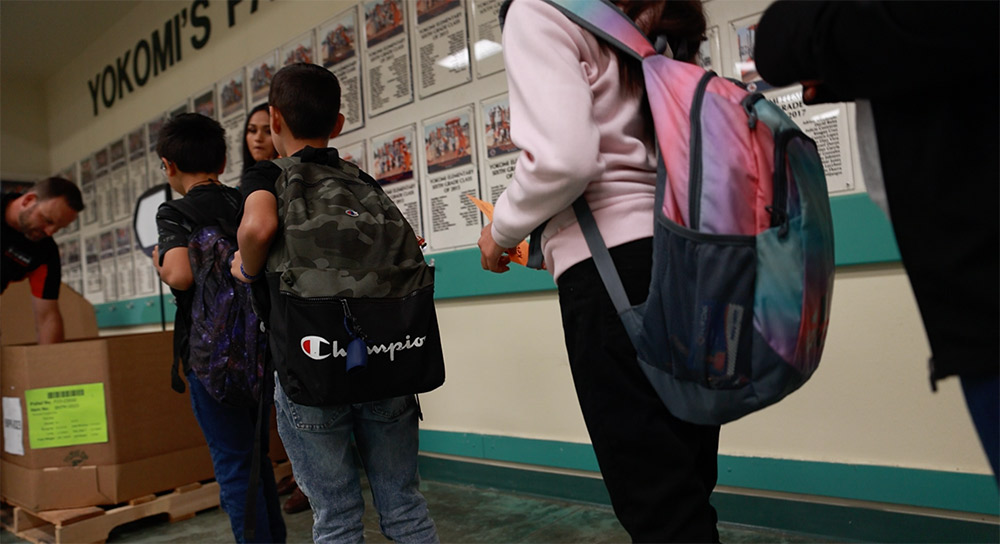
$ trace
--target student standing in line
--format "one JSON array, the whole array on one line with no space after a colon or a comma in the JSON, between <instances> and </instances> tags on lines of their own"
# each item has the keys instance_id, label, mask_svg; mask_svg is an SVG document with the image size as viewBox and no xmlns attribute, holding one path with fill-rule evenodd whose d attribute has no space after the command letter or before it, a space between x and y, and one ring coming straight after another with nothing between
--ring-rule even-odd
<instances>
[{"instance_id":1,"label":"student standing in line","mask_svg":"<svg viewBox=\"0 0 1000 544\"><path fill-rule=\"evenodd\" d=\"M948 2L818 1L773 3L764 14L756 32L756 65L762 77L775 86L803 83L805 104L855 100L862 169L869 194L889 216L931 347L930 382L952 375L959 375L966 402L996 478L1000 461L1000 296L1000 140L998 102L1000 91L1000 6L996 1Z\"/></svg>"},{"instance_id":2,"label":"student standing in line","mask_svg":"<svg viewBox=\"0 0 1000 544\"><path fill-rule=\"evenodd\" d=\"M365 403L324 406L299 405L288 398L276 372L275 399L279 431L300 488L309 497L313 512L313 536L315 543L364 541L363 511L365 507L351 445L352 434L371 486L383 534L397 542L438 542L438 536L419 486L417 463L418 437L418 408L414 394ZM272 79L269 96L272 140L281 157L297 157L304 163L313 163L345 176L337 149L327 147L328 141L338 135L345 120L340 111L340 85L335 75L318 65L298 63L282 68ZM244 172L240 185L244 200L238 236L239 246L231 270L234 277L247 283L261 279L273 240L280 235L275 183L283 171L279 166L267 160ZM362 175L370 184L376 182L362 171Z\"/></svg>"},{"instance_id":3,"label":"student standing in line","mask_svg":"<svg viewBox=\"0 0 1000 544\"><path fill-rule=\"evenodd\" d=\"M58 248L52 238L53 234L73 222L84 207L80 191L71 181L61 178L53 177L39 181L22 195L6 194L2 196L3 221L0 236L0 292L6 290L8 284L28 278L31 286L34 315L39 344L62 342L64 338L64 326L58 303L61 280L61 263Z\"/></svg>"},{"instance_id":4,"label":"student standing in line","mask_svg":"<svg viewBox=\"0 0 1000 544\"><path fill-rule=\"evenodd\" d=\"M277 158L278 154L272 142L270 125L268 104L264 102L255 106L247 117L244 129L242 156L242 171L245 172L258 162ZM309 509L309 500L297 485L293 475L289 475L278 482L277 487L279 495L291 494L282 507L283 511L289 514L297 513Z\"/></svg>"},{"instance_id":5,"label":"student standing in line","mask_svg":"<svg viewBox=\"0 0 1000 544\"><path fill-rule=\"evenodd\" d=\"M587 199L633 305L647 299L651 268L656 157L650 113L644 98L641 64L611 49L542 0L514 0L506 13L503 42L510 98L511 140L522 150L511 184L497 201L492 222L483 229L479 243L483 268L496 272L508 271L508 252L544 221L550 220L541 239L546 264L557 284L569 361L581 408L617 518L635 541L718 541L717 514L708 500L716 484L719 426L702 426L681 421L669 413L639 367L636 354L594 264L570 204L583 194ZM652 41L665 36L677 60L693 62L707 27L699 0L658 2L615 1Z\"/></svg>"},{"instance_id":6,"label":"student standing in line","mask_svg":"<svg viewBox=\"0 0 1000 544\"><path fill-rule=\"evenodd\" d=\"M250 111L245 124L243 136L242 162L242 171L246 171L260 161L270 160L278 157L277 152L272 141L270 128L268 104L264 102L256 106Z\"/></svg>"},{"instance_id":7,"label":"student standing in line","mask_svg":"<svg viewBox=\"0 0 1000 544\"><path fill-rule=\"evenodd\" d=\"M191 327L194 279L188 253L189 240L201 227L219 225L224 221L235 226L241 201L240 191L221 184L218 178L225 166L226 146L223 128L215 121L200 114L190 113L176 116L165 124L159 134L157 149L163 171L172 189L182 195L182 199L161 204L156 217L159 239L152 258L162 280L169 285L177 301L174 332L176 357L180 357L188 383L194 414L205 435L211 454L215 475L220 487L220 502L229 519L236 542L244 542L244 521L257 419L257 407L237 408L221 403L213 397L189 367L187 338ZM259 542L284 543L286 536L286 529L279 506L272 467L267 457L268 442L266 432L261 441L260 485L257 492L256 536Z\"/></svg>"}]
</instances>

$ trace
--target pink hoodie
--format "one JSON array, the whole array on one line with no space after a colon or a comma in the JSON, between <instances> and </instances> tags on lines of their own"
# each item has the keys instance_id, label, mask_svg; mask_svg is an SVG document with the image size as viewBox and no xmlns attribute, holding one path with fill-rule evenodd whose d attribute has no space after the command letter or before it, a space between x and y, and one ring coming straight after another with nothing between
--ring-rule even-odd
<instances>
[{"instance_id":1,"label":"pink hoodie","mask_svg":"<svg viewBox=\"0 0 1000 544\"><path fill-rule=\"evenodd\" d=\"M502 38L510 96L512 141L522 149L511 184L496 202L492 235L501 247L514 247L542 222L551 218L542 238L546 265L556 279L569 267L591 257L571 206L576 197L585 194L608 248L652 236L656 161L655 150L642 141L646 121L640 113L640 97L625 97L619 79L617 58L589 33L540 0L515 0L508 11Z\"/></svg>"}]
</instances>

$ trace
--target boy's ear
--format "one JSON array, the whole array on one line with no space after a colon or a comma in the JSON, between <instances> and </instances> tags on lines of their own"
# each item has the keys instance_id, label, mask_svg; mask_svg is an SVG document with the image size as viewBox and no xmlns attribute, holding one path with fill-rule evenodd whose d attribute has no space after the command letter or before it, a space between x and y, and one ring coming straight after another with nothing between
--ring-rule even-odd
<instances>
[{"instance_id":1,"label":"boy's ear","mask_svg":"<svg viewBox=\"0 0 1000 544\"><path fill-rule=\"evenodd\" d=\"M179 170L174 162L169 161L165 161L165 175L169 178L177 174ZM161 162L165 160L161 158Z\"/></svg>"},{"instance_id":2,"label":"boy's ear","mask_svg":"<svg viewBox=\"0 0 1000 544\"><path fill-rule=\"evenodd\" d=\"M342 113L338 113L337 121L328 139L332 139L339 135L343 128L345 121L345 117Z\"/></svg>"},{"instance_id":3,"label":"boy's ear","mask_svg":"<svg viewBox=\"0 0 1000 544\"><path fill-rule=\"evenodd\" d=\"M272 106L269 106L269 118L270 126L272 134L279 134L281 130L281 115L279 111Z\"/></svg>"},{"instance_id":4,"label":"boy's ear","mask_svg":"<svg viewBox=\"0 0 1000 544\"><path fill-rule=\"evenodd\" d=\"M225 170L226 162L226 158L224 156L222 164L216 173L220 176Z\"/></svg>"}]
</instances>

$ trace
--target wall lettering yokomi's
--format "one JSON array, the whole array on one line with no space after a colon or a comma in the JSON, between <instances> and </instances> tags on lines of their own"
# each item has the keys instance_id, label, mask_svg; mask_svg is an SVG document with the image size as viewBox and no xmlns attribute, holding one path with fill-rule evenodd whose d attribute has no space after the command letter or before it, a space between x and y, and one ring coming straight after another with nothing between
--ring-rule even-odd
<instances>
[{"instance_id":1,"label":"wall lettering yokomi's","mask_svg":"<svg viewBox=\"0 0 1000 544\"><path fill-rule=\"evenodd\" d=\"M126 51L95 74L93 79L86 81L92 102L93 115L98 116L102 104L105 110L111 108L116 101L144 86L151 80L183 60L186 42L196 51L206 47L212 35L211 0L193 0L190 6L182 9L166 20L161 28L154 29L148 38L140 38L133 48ZM237 7L244 0L225 0L228 28L236 25ZM249 14L257 12L259 0L249 0Z\"/></svg>"}]
</instances>

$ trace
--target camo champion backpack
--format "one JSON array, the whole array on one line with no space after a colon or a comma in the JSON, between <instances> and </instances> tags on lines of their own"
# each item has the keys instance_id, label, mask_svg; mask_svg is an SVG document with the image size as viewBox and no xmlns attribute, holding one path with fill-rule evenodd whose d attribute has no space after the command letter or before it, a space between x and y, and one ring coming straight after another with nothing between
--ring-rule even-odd
<instances>
[{"instance_id":1,"label":"camo champion backpack","mask_svg":"<svg viewBox=\"0 0 1000 544\"><path fill-rule=\"evenodd\" d=\"M640 366L668 409L679 418L698 424L723 424L777 402L806 382L819 364L827 329L834 276L833 230L825 177L816 146L780 109L764 98L697 66L662 56L628 17L607 0L546 0L570 19L605 42L641 61L658 143L659 164L654 212L653 268L649 296L644 303L632 307L587 202L581 196L573 206L600 275L636 349Z\"/></svg>"},{"instance_id":2,"label":"camo champion backpack","mask_svg":"<svg viewBox=\"0 0 1000 544\"><path fill-rule=\"evenodd\" d=\"M278 203L279 231L270 249L265 272L271 301L270 318L271 347L282 388L294 403L317 406L369 401L433 390L444 382L444 363L433 297L434 271L426 264L417 237L400 211L372 178L353 164L338 158L336 167L293 157L273 161L283 170L275 184Z\"/></svg>"}]
</instances>

